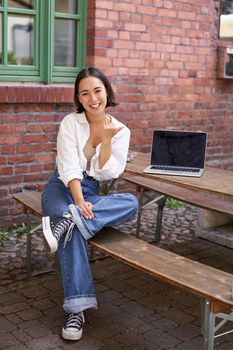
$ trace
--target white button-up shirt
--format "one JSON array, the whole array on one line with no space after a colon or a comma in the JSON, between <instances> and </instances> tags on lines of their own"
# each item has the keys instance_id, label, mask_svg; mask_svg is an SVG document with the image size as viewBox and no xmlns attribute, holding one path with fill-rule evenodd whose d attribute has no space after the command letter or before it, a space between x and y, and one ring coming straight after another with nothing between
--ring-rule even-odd
<instances>
[{"instance_id":1,"label":"white button-up shirt","mask_svg":"<svg viewBox=\"0 0 233 350\"><path fill-rule=\"evenodd\" d=\"M61 122L57 139L57 160L56 158L60 178L66 186L73 179L78 179L82 180L83 177L82 172L87 170L87 160L83 152L84 147L89 137L90 133L89 124L84 113L79 114L74 112L67 115ZM124 171L126 164L130 138L130 130L123 124L113 117L112 118L113 125L117 127L124 126L112 139L112 153L109 159L101 169L99 167L99 156L101 144L97 145L95 153L91 160L89 173L87 174L99 181L104 181L119 177L120 174Z\"/></svg>"}]
</instances>

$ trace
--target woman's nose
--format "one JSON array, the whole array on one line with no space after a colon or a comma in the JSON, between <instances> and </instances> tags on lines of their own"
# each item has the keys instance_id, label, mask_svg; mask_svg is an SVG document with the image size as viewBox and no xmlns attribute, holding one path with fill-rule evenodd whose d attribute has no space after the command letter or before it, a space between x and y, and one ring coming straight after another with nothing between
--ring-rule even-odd
<instances>
[{"instance_id":1,"label":"woman's nose","mask_svg":"<svg viewBox=\"0 0 233 350\"><path fill-rule=\"evenodd\" d=\"M89 97L90 102L95 102L97 99L95 95L96 94L90 94Z\"/></svg>"}]
</instances>

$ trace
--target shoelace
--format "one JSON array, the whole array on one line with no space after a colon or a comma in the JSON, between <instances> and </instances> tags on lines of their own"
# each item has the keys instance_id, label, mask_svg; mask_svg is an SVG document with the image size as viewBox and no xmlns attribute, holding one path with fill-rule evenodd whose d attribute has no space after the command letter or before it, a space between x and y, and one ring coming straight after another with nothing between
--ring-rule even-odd
<instances>
[{"instance_id":1,"label":"shoelace","mask_svg":"<svg viewBox=\"0 0 233 350\"><path fill-rule=\"evenodd\" d=\"M68 318L65 323L65 328L75 328L80 329L83 323L83 318L81 313L73 313L69 315Z\"/></svg>"},{"instance_id":2,"label":"shoelace","mask_svg":"<svg viewBox=\"0 0 233 350\"><path fill-rule=\"evenodd\" d=\"M65 247L67 243L72 237L72 232L75 224L72 220L63 218L64 219L59 222L55 228L54 233L55 238L59 241L62 235L67 231L67 232L63 245Z\"/></svg>"},{"instance_id":3,"label":"shoelace","mask_svg":"<svg viewBox=\"0 0 233 350\"><path fill-rule=\"evenodd\" d=\"M63 243L63 245L64 249L68 241L70 241L72 237L73 229L75 225L75 223L71 221L71 222L70 224L67 232Z\"/></svg>"}]
</instances>

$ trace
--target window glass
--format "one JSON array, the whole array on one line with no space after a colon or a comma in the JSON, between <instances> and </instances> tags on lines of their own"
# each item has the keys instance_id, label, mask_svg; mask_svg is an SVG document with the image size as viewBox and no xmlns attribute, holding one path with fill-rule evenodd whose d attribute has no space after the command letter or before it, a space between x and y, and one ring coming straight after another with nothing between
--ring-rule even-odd
<instances>
[{"instance_id":1,"label":"window glass","mask_svg":"<svg viewBox=\"0 0 233 350\"><path fill-rule=\"evenodd\" d=\"M54 52L54 66L74 67L76 59L75 55L76 47L75 43L76 41L76 21L72 20L65 20L55 19Z\"/></svg>"},{"instance_id":2,"label":"window glass","mask_svg":"<svg viewBox=\"0 0 233 350\"><path fill-rule=\"evenodd\" d=\"M69 83L74 81L78 70L82 68L85 64L86 54L86 0L0 0L0 81L43 82L47 84L61 82Z\"/></svg>"},{"instance_id":3,"label":"window glass","mask_svg":"<svg viewBox=\"0 0 233 350\"><path fill-rule=\"evenodd\" d=\"M8 64L27 65L33 65L33 29L34 27L33 18L29 16L13 15L9 15L8 18Z\"/></svg>"},{"instance_id":4,"label":"window glass","mask_svg":"<svg viewBox=\"0 0 233 350\"><path fill-rule=\"evenodd\" d=\"M233 0L222 0L221 3L220 25L219 28L219 37L222 38L232 38L233 36Z\"/></svg>"},{"instance_id":5,"label":"window glass","mask_svg":"<svg viewBox=\"0 0 233 350\"><path fill-rule=\"evenodd\" d=\"M32 9L33 7L33 0L9 0L8 2L8 6L11 7L15 8Z\"/></svg>"},{"instance_id":6,"label":"window glass","mask_svg":"<svg viewBox=\"0 0 233 350\"><path fill-rule=\"evenodd\" d=\"M60 0L55 0L55 11L58 12L67 13L71 13L73 14L77 13L77 1L75 0L66 0L68 1Z\"/></svg>"}]
</instances>

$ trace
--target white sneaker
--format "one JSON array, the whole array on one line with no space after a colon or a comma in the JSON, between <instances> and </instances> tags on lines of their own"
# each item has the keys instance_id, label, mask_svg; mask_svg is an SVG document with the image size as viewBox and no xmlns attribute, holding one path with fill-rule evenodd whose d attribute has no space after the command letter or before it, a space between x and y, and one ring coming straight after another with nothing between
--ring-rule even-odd
<instances>
[{"instance_id":1,"label":"white sneaker","mask_svg":"<svg viewBox=\"0 0 233 350\"><path fill-rule=\"evenodd\" d=\"M71 218L72 218L70 214L67 214L67 217L55 217L53 218L48 216L42 218L42 225L46 246L48 252L52 253L56 252L56 251L58 247L58 243L62 235L67 232L67 237L66 237L64 245L66 244L66 243L69 239L73 229L74 225L75 225Z\"/></svg>"}]
</instances>

